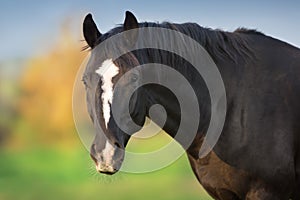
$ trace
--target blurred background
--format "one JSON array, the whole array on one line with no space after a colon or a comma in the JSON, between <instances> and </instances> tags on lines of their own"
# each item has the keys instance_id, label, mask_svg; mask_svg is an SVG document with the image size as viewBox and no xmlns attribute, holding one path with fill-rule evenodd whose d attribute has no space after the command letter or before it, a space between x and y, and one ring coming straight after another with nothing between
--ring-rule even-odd
<instances>
[{"instance_id":1,"label":"blurred background","mask_svg":"<svg viewBox=\"0 0 300 200\"><path fill-rule=\"evenodd\" d=\"M145 174L135 174L119 173L110 177L96 173L88 152L81 143L76 131L72 116L72 89L77 71L88 52L82 52L81 48L85 45L81 32L83 19L87 13L92 12L101 32L105 32L123 22L126 9L132 11L140 21L146 21L195 22L203 26L231 31L239 27L254 28L299 47L300 46L299 1L214 1L181 1L177 0L167 1L154 0L150 1L84 1L80 0L68 1L21 1L13 0L0 2L0 27L1 31L0 66L0 200L21 199L121 199L211 199L204 191L194 176L185 155L170 166L159 171ZM128 148L140 148L133 141Z\"/></svg>"}]
</instances>

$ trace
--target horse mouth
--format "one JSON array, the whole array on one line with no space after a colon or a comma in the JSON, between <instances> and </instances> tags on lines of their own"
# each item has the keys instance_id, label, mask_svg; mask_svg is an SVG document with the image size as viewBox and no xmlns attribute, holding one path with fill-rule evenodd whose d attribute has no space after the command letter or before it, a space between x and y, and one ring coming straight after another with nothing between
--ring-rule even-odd
<instances>
[{"instance_id":1,"label":"horse mouth","mask_svg":"<svg viewBox=\"0 0 300 200\"><path fill-rule=\"evenodd\" d=\"M116 172L103 171L99 171L99 173L107 175L112 175L116 173Z\"/></svg>"},{"instance_id":2,"label":"horse mouth","mask_svg":"<svg viewBox=\"0 0 300 200\"><path fill-rule=\"evenodd\" d=\"M96 164L96 169L99 173L108 175L112 175L116 173L118 170L112 167L113 166L108 166L104 165Z\"/></svg>"}]
</instances>

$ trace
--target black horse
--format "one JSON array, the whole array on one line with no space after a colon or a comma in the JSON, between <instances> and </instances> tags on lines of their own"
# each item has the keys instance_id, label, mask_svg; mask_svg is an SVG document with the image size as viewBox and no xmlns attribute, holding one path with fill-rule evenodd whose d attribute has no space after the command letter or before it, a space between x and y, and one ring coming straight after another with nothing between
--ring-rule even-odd
<instances>
[{"instance_id":1,"label":"black horse","mask_svg":"<svg viewBox=\"0 0 300 200\"><path fill-rule=\"evenodd\" d=\"M121 98L127 95L127 87L129 83L133 84L141 78L138 73L124 81L118 91L113 90L114 84L129 70L136 66L147 63L161 63L172 67L187 78L195 90L201 109L201 119L196 137L186 151L193 170L200 183L213 198L222 200L241 199L300 199L300 60L300 50L295 47L254 30L240 28L233 32L227 32L205 28L193 23L178 24L170 23L139 23L132 13L126 12L125 23L104 34L99 33L90 13L86 17L83 24L83 31L86 42L91 49L91 56L83 77L87 92L88 110L93 123L105 130L105 137L96 134L90 153L99 172L113 174L119 170L124 157L124 149L130 137L119 128L112 117L111 106L112 98ZM178 31L192 38L204 47L216 64L224 82L227 100L227 109L226 118L223 130L217 143L209 154L203 158L199 158L199 153L211 116L209 92L202 78L193 69L187 61L170 52L154 49L145 49L129 52L112 61L111 52L99 52L97 46L116 34L132 29L136 30L136 34L125 35L129 45L134 45L134 41L139 37L144 37L137 31L142 27L158 27ZM136 123L142 126L149 115L148 109L154 104L163 105L167 113L167 120L163 128L171 137L175 136L180 120L180 106L172 93L166 88L153 84L144 86L136 92L131 102L131 116ZM109 70L103 77L99 77L96 71L109 65ZM120 50L127 45L120 44ZM163 40L169 40L162 35Z\"/></svg>"}]
</instances>

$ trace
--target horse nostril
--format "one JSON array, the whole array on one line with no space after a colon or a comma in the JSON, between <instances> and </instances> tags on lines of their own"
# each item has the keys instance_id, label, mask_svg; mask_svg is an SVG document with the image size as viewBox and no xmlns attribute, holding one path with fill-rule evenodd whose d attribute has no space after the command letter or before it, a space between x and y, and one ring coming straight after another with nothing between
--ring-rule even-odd
<instances>
[{"instance_id":1,"label":"horse nostril","mask_svg":"<svg viewBox=\"0 0 300 200\"><path fill-rule=\"evenodd\" d=\"M94 155L96 153L95 144L94 144L91 146L90 155L93 161L97 164L97 160Z\"/></svg>"},{"instance_id":2,"label":"horse nostril","mask_svg":"<svg viewBox=\"0 0 300 200\"><path fill-rule=\"evenodd\" d=\"M114 145L119 148L121 148L121 145L119 143L115 142Z\"/></svg>"},{"instance_id":3,"label":"horse nostril","mask_svg":"<svg viewBox=\"0 0 300 200\"><path fill-rule=\"evenodd\" d=\"M97 164L97 159L92 155L94 154L90 154L91 157L93 161Z\"/></svg>"},{"instance_id":4,"label":"horse nostril","mask_svg":"<svg viewBox=\"0 0 300 200\"><path fill-rule=\"evenodd\" d=\"M90 147L90 151L93 155L96 151L96 149L95 144L92 144L91 149Z\"/></svg>"}]
</instances>

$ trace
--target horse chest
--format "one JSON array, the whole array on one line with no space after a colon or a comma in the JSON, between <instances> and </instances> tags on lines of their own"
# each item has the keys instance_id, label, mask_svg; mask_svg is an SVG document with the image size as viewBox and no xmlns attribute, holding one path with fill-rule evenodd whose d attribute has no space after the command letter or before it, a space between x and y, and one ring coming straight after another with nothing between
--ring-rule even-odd
<instances>
[{"instance_id":1,"label":"horse chest","mask_svg":"<svg viewBox=\"0 0 300 200\"><path fill-rule=\"evenodd\" d=\"M210 195L217 199L243 199L246 194L250 184L250 177L247 173L243 171L230 166L224 162L213 152L211 152L205 157L201 159L195 159L190 155L188 155L192 168L200 183Z\"/></svg>"}]
</instances>

